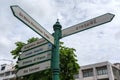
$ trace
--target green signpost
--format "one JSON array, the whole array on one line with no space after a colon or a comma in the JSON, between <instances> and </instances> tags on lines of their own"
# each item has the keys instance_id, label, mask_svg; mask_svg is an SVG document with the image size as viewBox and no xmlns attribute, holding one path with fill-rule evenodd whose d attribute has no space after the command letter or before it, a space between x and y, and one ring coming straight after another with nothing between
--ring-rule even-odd
<instances>
[{"instance_id":1,"label":"green signpost","mask_svg":"<svg viewBox=\"0 0 120 80\"><path fill-rule=\"evenodd\" d=\"M60 65L59 55L60 51L59 50L59 44L60 42L59 41L61 37L61 29L62 27L58 21L58 19L55 25L54 23L53 29L54 27L54 31L55 31L53 35L54 37L54 42L53 51L52 62L53 60L52 64L53 78L53 80L59 80L59 76L60 68L59 63Z\"/></svg>"},{"instance_id":2,"label":"green signpost","mask_svg":"<svg viewBox=\"0 0 120 80\"><path fill-rule=\"evenodd\" d=\"M11 9L15 17L16 17L20 20L37 33L43 37L43 38L37 41L26 45L22 48L23 54L20 55L21 60L20 60L18 64L21 69L18 70L17 75L18 77L23 76L37 72L51 68L52 68L52 80L59 80L60 68L60 59L59 52L60 54L59 47L59 40L62 38L76 33L90 28L95 27L102 24L109 22L113 19L114 15L110 13L107 13L98 17L94 18L84 22L78 24L65 29L61 30L62 26L60 24L58 20L57 21L53 26L54 31L53 35L52 35L38 23L33 19L24 11L18 6L16 5L12 6L11 5ZM52 44L52 48L47 47L47 45L46 45L48 42ZM31 64L35 64L33 63L38 63L36 64L31 66ZM51 56L51 52L52 54L52 59ZM36 60L37 59L39 60Z\"/></svg>"}]
</instances>

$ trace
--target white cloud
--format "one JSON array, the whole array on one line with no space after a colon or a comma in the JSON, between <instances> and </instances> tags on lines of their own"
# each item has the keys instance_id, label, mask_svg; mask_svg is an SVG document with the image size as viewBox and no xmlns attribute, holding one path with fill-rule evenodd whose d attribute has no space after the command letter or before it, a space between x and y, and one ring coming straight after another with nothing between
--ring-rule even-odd
<instances>
[{"instance_id":1,"label":"white cloud","mask_svg":"<svg viewBox=\"0 0 120 80\"><path fill-rule=\"evenodd\" d=\"M120 43L118 39L117 41L116 38L119 39L118 36L119 38L119 20L118 18L119 14L118 10L119 8L118 4L120 4L120 3L118 3L114 0L107 1L103 0L93 1L95 0L84 0L78 5L76 5L77 10L76 12L83 10L82 12L86 11L85 12L85 14L83 13L85 15L83 19L84 20L93 18L100 15L108 12L111 13L115 14L115 18L111 22L100 26L92 29L81 32L64 39L62 40L66 42L65 45L67 45L76 49L78 51L76 52L79 60L79 64L84 65L82 64L87 64L93 62L93 63L95 62L105 61L107 60L112 62L113 61L120 61L119 57L120 57L118 52L116 52L120 50ZM79 12L78 16L82 15ZM72 16L69 18L74 19ZM76 18L77 20L75 21L80 21ZM76 14L78 13L74 13L72 14ZM117 58L116 56L117 54Z\"/></svg>"}]
</instances>

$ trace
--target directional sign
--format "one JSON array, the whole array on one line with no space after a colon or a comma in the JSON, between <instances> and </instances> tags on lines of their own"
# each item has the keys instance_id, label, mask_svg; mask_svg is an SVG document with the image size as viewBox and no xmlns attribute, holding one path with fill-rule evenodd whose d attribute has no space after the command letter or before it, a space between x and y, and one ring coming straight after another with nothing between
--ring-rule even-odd
<instances>
[{"instance_id":1,"label":"directional sign","mask_svg":"<svg viewBox=\"0 0 120 80\"><path fill-rule=\"evenodd\" d=\"M54 37L46 30L38 23L32 18L24 11L18 6L16 4L15 6L11 6L12 11L15 17L16 17L21 20L21 21L32 29L37 33L53 44L54 44Z\"/></svg>"},{"instance_id":2,"label":"directional sign","mask_svg":"<svg viewBox=\"0 0 120 80\"><path fill-rule=\"evenodd\" d=\"M20 59L26 58L40 53L47 51L52 49L52 45L48 43L48 44L43 45L39 47L32 49L29 50L24 52L20 55Z\"/></svg>"},{"instance_id":3,"label":"directional sign","mask_svg":"<svg viewBox=\"0 0 120 80\"><path fill-rule=\"evenodd\" d=\"M31 49L38 46L42 45L48 42L48 41L43 38L40 39L34 42L28 44L24 46L23 47L21 50L21 51L25 51L29 49Z\"/></svg>"},{"instance_id":4,"label":"directional sign","mask_svg":"<svg viewBox=\"0 0 120 80\"><path fill-rule=\"evenodd\" d=\"M49 65L51 65L51 61L46 61L46 62L35 65L25 68L18 70L17 75L16 73L17 77L18 77L27 75L33 73L37 72L48 69L52 66Z\"/></svg>"},{"instance_id":5,"label":"directional sign","mask_svg":"<svg viewBox=\"0 0 120 80\"><path fill-rule=\"evenodd\" d=\"M72 34L85 30L99 25L102 24L109 22L113 19L114 15L110 13L105 14L103 15L92 19L78 24L70 27L62 30L62 37L65 37Z\"/></svg>"},{"instance_id":6,"label":"directional sign","mask_svg":"<svg viewBox=\"0 0 120 80\"><path fill-rule=\"evenodd\" d=\"M18 62L18 66L21 67L28 66L28 65L40 62L44 62L43 61L51 59L51 53L53 52L49 51L44 53L43 53L29 58L21 60Z\"/></svg>"}]
</instances>

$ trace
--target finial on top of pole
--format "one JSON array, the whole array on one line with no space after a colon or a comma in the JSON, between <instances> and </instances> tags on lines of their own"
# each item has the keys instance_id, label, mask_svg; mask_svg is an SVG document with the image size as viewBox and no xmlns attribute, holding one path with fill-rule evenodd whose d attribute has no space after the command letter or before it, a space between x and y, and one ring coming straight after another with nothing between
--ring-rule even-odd
<instances>
[{"instance_id":1,"label":"finial on top of pole","mask_svg":"<svg viewBox=\"0 0 120 80\"><path fill-rule=\"evenodd\" d=\"M59 19L57 19L57 22L59 22Z\"/></svg>"},{"instance_id":2,"label":"finial on top of pole","mask_svg":"<svg viewBox=\"0 0 120 80\"><path fill-rule=\"evenodd\" d=\"M59 19L57 19L57 21L53 26L54 29L61 29L62 27L59 22Z\"/></svg>"}]
</instances>

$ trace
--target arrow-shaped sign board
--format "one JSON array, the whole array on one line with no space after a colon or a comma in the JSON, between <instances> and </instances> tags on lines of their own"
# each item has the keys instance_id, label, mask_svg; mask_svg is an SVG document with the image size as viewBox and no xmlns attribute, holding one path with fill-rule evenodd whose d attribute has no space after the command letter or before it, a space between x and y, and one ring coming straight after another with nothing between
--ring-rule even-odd
<instances>
[{"instance_id":1,"label":"arrow-shaped sign board","mask_svg":"<svg viewBox=\"0 0 120 80\"><path fill-rule=\"evenodd\" d=\"M15 17L16 17L20 20L25 24L28 26L37 33L47 40L51 43L54 44L54 37L45 29L38 23L32 18L24 11L18 6L16 4L15 6L11 6L12 11Z\"/></svg>"},{"instance_id":2,"label":"arrow-shaped sign board","mask_svg":"<svg viewBox=\"0 0 120 80\"><path fill-rule=\"evenodd\" d=\"M26 45L22 47L21 51L25 51L36 47L42 45L46 43L48 43L48 41L43 38L40 39L34 42L27 44Z\"/></svg>"},{"instance_id":3,"label":"arrow-shaped sign board","mask_svg":"<svg viewBox=\"0 0 120 80\"><path fill-rule=\"evenodd\" d=\"M20 59L22 59L30 57L44 52L49 51L52 49L52 45L49 43L44 45L43 45L39 47L34 48L24 52L20 55Z\"/></svg>"},{"instance_id":4,"label":"arrow-shaped sign board","mask_svg":"<svg viewBox=\"0 0 120 80\"><path fill-rule=\"evenodd\" d=\"M76 33L90 28L95 27L102 24L109 22L113 19L114 15L110 13L106 13L106 14L100 16L89 20L78 24L67 28L62 30L62 37L65 37Z\"/></svg>"},{"instance_id":5,"label":"arrow-shaped sign board","mask_svg":"<svg viewBox=\"0 0 120 80\"><path fill-rule=\"evenodd\" d=\"M52 66L49 65L51 65L51 61L46 61L46 62L38 64L31 66L29 66L29 67L18 70L17 75L16 73L17 77L23 76L37 72L48 69Z\"/></svg>"},{"instance_id":6,"label":"arrow-shaped sign board","mask_svg":"<svg viewBox=\"0 0 120 80\"><path fill-rule=\"evenodd\" d=\"M40 54L37 55L26 59L21 60L18 62L18 66L19 68L22 67L34 64L40 62L42 63L43 62L47 60L50 60L51 58L51 53L53 52L50 51Z\"/></svg>"}]
</instances>

